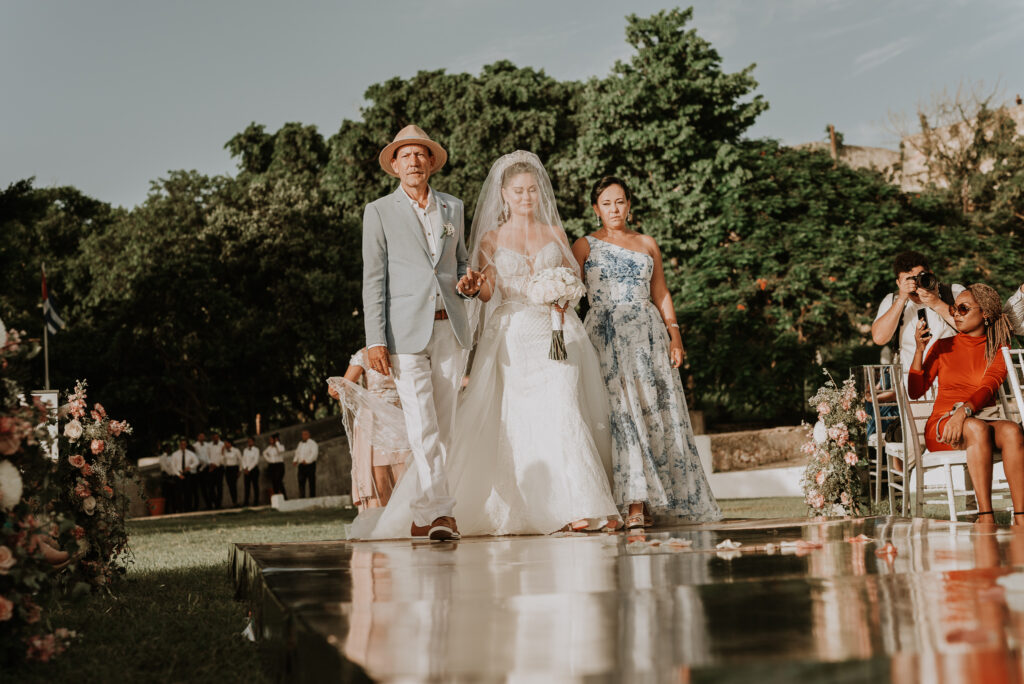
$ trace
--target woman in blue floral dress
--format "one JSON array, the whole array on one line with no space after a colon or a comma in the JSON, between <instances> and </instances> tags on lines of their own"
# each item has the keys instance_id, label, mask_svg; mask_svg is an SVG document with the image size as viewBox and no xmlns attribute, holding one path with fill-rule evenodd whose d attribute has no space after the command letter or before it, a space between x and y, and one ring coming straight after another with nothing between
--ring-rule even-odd
<instances>
[{"instance_id":1,"label":"woman in blue floral dress","mask_svg":"<svg viewBox=\"0 0 1024 684\"><path fill-rule=\"evenodd\" d=\"M671 296L666 285L659 247L652 238L627 228L632 196L624 180L607 176L594 185L590 201L603 226L600 230L575 242L573 252L580 264L588 292L590 308L584 324L599 355L611 403L611 428L613 440L613 493L626 518L627 527L633 529L652 526L655 519L705 521L721 519L721 511L709 487L697 452L679 372L685 354Z\"/></svg>"}]
</instances>

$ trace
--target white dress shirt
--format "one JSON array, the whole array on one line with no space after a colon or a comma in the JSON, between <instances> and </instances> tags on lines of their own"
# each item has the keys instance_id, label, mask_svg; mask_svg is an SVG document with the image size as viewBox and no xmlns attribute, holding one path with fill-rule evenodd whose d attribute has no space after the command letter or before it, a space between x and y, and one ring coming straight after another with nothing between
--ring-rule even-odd
<instances>
[{"instance_id":1,"label":"white dress shirt","mask_svg":"<svg viewBox=\"0 0 1024 684\"><path fill-rule=\"evenodd\" d=\"M318 457L318 445L314 440L310 439L299 443L295 450L293 458L293 462L299 464L305 464L314 463Z\"/></svg>"},{"instance_id":2,"label":"white dress shirt","mask_svg":"<svg viewBox=\"0 0 1024 684\"><path fill-rule=\"evenodd\" d=\"M282 453L284 452L284 446L279 442L275 445L268 445L263 452L264 459L268 464L273 463L282 463L283 461Z\"/></svg>"},{"instance_id":3,"label":"white dress shirt","mask_svg":"<svg viewBox=\"0 0 1024 684\"><path fill-rule=\"evenodd\" d=\"M171 473L169 469L169 454L165 451L159 455L159 463L161 472L164 474L170 475Z\"/></svg>"},{"instance_id":4,"label":"white dress shirt","mask_svg":"<svg viewBox=\"0 0 1024 684\"><path fill-rule=\"evenodd\" d=\"M932 345L939 339L956 335L957 331L944 320L937 312L922 304L918 304L909 299L905 301L900 334L901 338L899 345L900 360L905 382L913 361L916 350L916 331L918 310L926 311L926 318L932 337L925 349L925 359ZM893 306L894 296L891 292L883 300L879 307L875 320L881 317ZM952 284L951 288L954 299L967 289L958 284Z\"/></svg>"},{"instance_id":5,"label":"white dress shirt","mask_svg":"<svg viewBox=\"0 0 1024 684\"><path fill-rule=\"evenodd\" d=\"M432 189L428 189L429 193L427 207L421 208L418 202L405 193L414 212L418 219L430 250L431 258L436 262L438 253L442 245L442 226L439 206L435 194ZM437 285L435 295L435 312L444 308L439 284Z\"/></svg>"},{"instance_id":6,"label":"white dress shirt","mask_svg":"<svg viewBox=\"0 0 1024 684\"><path fill-rule=\"evenodd\" d=\"M209 452L210 442L205 442L200 443L198 441L191 446L195 456L198 458L199 465L205 468L209 463Z\"/></svg>"},{"instance_id":7,"label":"white dress shirt","mask_svg":"<svg viewBox=\"0 0 1024 684\"><path fill-rule=\"evenodd\" d=\"M168 474L174 477L182 475L183 471L189 473L195 473L200 461L193 451L187 449L183 452L179 449L174 452L169 458L168 463Z\"/></svg>"},{"instance_id":8,"label":"white dress shirt","mask_svg":"<svg viewBox=\"0 0 1024 684\"><path fill-rule=\"evenodd\" d=\"M242 467L247 473L258 466L260 454L258 447L254 446L244 448L241 457Z\"/></svg>"},{"instance_id":9,"label":"white dress shirt","mask_svg":"<svg viewBox=\"0 0 1024 684\"><path fill-rule=\"evenodd\" d=\"M241 459L241 451L236 447L232 446L231 448L224 448L222 457L223 465L230 467L236 467L240 465Z\"/></svg>"},{"instance_id":10,"label":"white dress shirt","mask_svg":"<svg viewBox=\"0 0 1024 684\"><path fill-rule=\"evenodd\" d=\"M208 452L209 464L213 466L220 466L224 465L224 442L210 442Z\"/></svg>"}]
</instances>

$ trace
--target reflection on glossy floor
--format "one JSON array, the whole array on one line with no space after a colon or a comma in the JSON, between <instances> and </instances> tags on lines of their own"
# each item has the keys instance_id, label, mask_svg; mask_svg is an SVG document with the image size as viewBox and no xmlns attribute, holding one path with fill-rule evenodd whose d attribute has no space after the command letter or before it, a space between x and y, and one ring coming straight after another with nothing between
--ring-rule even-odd
<instances>
[{"instance_id":1,"label":"reflection on glossy floor","mask_svg":"<svg viewBox=\"0 0 1024 684\"><path fill-rule=\"evenodd\" d=\"M457 543L332 542L237 546L232 559L240 594L252 601L261 636L277 652L283 678L307 681L367 677L377 680L683 681L775 681L1022 682L1021 638L1024 634L1024 581L1014 589L1014 567L1024 572L1024 534L1000 527L883 517L819 522L803 520L737 521L654 530L640 543L621 534L559 537L470 538ZM890 542L896 554L877 555ZM738 549L724 548L726 539L742 544Z\"/></svg>"}]
</instances>

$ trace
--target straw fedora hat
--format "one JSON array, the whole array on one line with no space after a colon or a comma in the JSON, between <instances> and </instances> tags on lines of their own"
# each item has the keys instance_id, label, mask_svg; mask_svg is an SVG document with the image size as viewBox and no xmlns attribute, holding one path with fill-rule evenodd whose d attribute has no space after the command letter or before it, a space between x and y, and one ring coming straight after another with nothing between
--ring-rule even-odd
<instances>
[{"instance_id":1,"label":"straw fedora hat","mask_svg":"<svg viewBox=\"0 0 1024 684\"><path fill-rule=\"evenodd\" d=\"M447 160L447 153L441 145L429 138L423 130L414 124L410 124L397 133L393 141L382 150L379 156L379 162L382 169L391 176L398 177L398 174L394 172L391 163L397 149L403 145L414 144L423 145L432 151L433 155L432 173L443 167Z\"/></svg>"}]
</instances>

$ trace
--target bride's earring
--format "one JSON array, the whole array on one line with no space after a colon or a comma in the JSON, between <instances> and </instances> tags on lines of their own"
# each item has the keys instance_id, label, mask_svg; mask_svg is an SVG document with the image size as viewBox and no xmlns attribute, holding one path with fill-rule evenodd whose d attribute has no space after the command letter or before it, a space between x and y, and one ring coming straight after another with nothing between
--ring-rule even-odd
<instances>
[{"instance_id":1,"label":"bride's earring","mask_svg":"<svg viewBox=\"0 0 1024 684\"><path fill-rule=\"evenodd\" d=\"M507 222L510 217L510 208L508 204L503 202L502 209L500 215L502 222Z\"/></svg>"}]
</instances>

